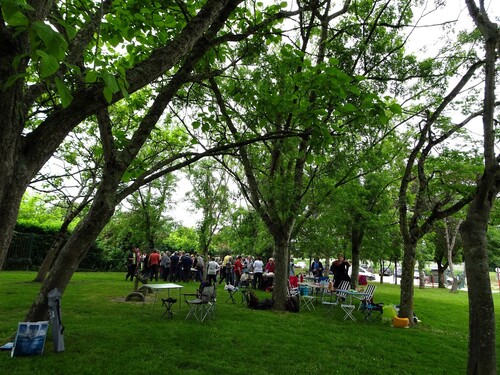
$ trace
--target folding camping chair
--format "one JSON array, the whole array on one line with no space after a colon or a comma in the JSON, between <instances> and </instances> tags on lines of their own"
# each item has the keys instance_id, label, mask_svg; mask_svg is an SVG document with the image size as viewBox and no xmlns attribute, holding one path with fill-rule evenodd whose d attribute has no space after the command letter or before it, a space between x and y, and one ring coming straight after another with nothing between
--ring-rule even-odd
<instances>
[{"instance_id":1,"label":"folding camping chair","mask_svg":"<svg viewBox=\"0 0 500 375\"><path fill-rule=\"evenodd\" d=\"M351 301L351 303L346 303L347 298L347 294L346 291L348 291L350 287L351 286L350 281L342 281L339 286L336 292L337 296L337 301L339 301L341 307L344 312L345 312L344 319L345 320L348 318L353 319L351 320L356 321L356 319L352 314L355 309L355 305L353 305Z\"/></svg>"},{"instance_id":2,"label":"folding camping chair","mask_svg":"<svg viewBox=\"0 0 500 375\"><path fill-rule=\"evenodd\" d=\"M225 302L226 303L228 303L230 301L234 304L236 304L237 303L234 296L239 290L240 289L230 284L227 284L224 289L228 292L228 297Z\"/></svg>"},{"instance_id":3,"label":"folding camping chair","mask_svg":"<svg viewBox=\"0 0 500 375\"><path fill-rule=\"evenodd\" d=\"M300 308L306 308L311 311L315 310L314 302L316 298L316 297L312 295L313 293L313 288L306 286L301 285L300 290Z\"/></svg>"},{"instance_id":4,"label":"folding camping chair","mask_svg":"<svg viewBox=\"0 0 500 375\"><path fill-rule=\"evenodd\" d=\"M252 306L250 298L250 290L241 290L242 296L244 300L243 299L242 303L245 302L248 308L252 309Z\"/></svg>"},{"instance_id":5,"label":"folding camping chair","mask_svg":"<svg viewBox=\"0 0 500 375\"><path fill-rule=\"evenodd\" d=\"M173 316L172 306L177 302L177 299L171 298L170 297L166 299L162 299L162 306L164 306L166 310L165 311L162 315L162 317L166 315L164 314L167 314L167 318L172 318Z\"/></svg>"},{"instance_id":6,"label":"folding camping chair","mask_svg":"<svg viewBox=\"0 0 500 375\"><path fill-rule=\"evenodd\" d=\"M326 300L322 301L322 305L325 306L326 315L331 314L332 316L335 315L335 306L336 308L339 304L339 300L338 299L334 301L333 300L327 301Z\"/></svg>"},{"instance_id":7,"label":"folding camping chair","mask_svg":"<svg viewBox=\"0 0 500 375\"><path fill-rule=\"evenodd\" d=\"M384 306L383 303L375 304L372 300L367 302L363 301L362 301L360 305L360 309L364 316L366 321L373 321L382 315Z\"/></svg>"},{"instance_id":8,"label":"folding camping chair","mask_svg":"<svg viewBox=\"0 0 500 375\"><path fill-rule=\"evenodd\" d=\"M204 286L199 297L189 300L184 301L188 304L189 308L188 314L186 316L186 320L191 317L193 317L200 322L202 322L208 318L212 318L215 312L216 292L216 286Z\"/></svg>"}]
</instances>

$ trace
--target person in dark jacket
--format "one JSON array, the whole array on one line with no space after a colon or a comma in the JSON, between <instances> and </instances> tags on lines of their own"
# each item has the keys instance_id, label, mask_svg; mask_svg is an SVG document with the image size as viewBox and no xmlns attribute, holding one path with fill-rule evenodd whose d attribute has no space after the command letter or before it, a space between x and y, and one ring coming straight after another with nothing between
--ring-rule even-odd
<instances>
[{"instance_id":1,"label":"person in dark jacket","mask_svg":"<svg viewBox=\"0 0 500 375\"><path fill-rule=\"evenodd\" d=\"M177 254L177 252L174 252L172 256L170 258L170 281L172 282L176 282L177 280L178 271L179 263L179 257Z\"/></svg>"},{"instance_id":2,"label":"person in dark jacket","mask_svg":"<svg viewBox=\"0 0 500 375\"><path fill-rule=\"evenodd\" d=\"M330 270L334 276L334 287L337 288L341 282L345 280L347 281L351 281L350 276L349 278L348 271L351 264L345 259L343 254L339 253L336 260L331 264Z\"/></svg>"},{"instance_id":3,"label":"person in dark jacket","mask_svg":"<svg viewBox=\"0 0 500 375\"><path fill-rule=\"evenodd\" d=\"M189 253L185 253L181 258L180 263L181 261L183 273L182 274L182 281L187 282L190 280L191 276L191 269L193 265L193 261Z\"/></svg>"}]
</instances>

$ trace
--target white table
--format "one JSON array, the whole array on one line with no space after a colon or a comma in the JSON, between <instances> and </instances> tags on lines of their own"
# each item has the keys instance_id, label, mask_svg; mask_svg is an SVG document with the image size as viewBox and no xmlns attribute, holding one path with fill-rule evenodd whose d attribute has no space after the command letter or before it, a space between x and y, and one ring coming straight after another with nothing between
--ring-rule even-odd
<instances>
[{"instance_id":1,"label":"white table","mask_svg":"<svg viewBox=\"0 0 500 375\"><path fill-rule=\"evenodd\" d=\"M172 283L164 283L162 284L150 284L144 285L147 287L152 289L156 291L155 293L155 297L153 307L153 309L156 304L158 292L160 290L168 290L168 296L170 299L170 290L173 289L178 289L179 291L179 307L180 309L181 299L181 290L184 286Z\"/></svg>"}]
</instances>

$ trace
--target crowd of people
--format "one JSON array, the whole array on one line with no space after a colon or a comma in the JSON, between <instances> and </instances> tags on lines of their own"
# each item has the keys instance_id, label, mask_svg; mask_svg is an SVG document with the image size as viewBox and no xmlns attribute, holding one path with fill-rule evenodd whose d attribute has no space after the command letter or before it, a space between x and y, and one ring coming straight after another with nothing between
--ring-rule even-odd
<instances>
[{"instance_id":1,"label":"crowd of people","mask_svg":"<svg viewBox=\"0 0 500 375\"><path fill-rule=\"evenodd\" d=\"M275 270L275 263L272 257L264 263L261 256L254 257L250 256L226 254L223 258L208 256L206 264L203 255L195 253L191 254L183 251L163 252L156 250L141 252L139 248L134 246L127 254L127 273L125 279L132 281L137 274L152 281L177 282L203 281L203 274L206 268L207 282L211 285L223 283L237 287L251 286L255 289L271 289ZM332 262L329 271L334 275L335 287L343 280L350 280L348 273L350 263L345 259L343 254L339 254L336 260ZM314 277L322 277L324 270L322 263L318 258L314 258L309 270ZM289 276L295 276L293 258L291 258L289 266Z\"/></svg>"},{"instance_id":2,"label":"crowd of people","mask_svg":"<svg viewBox=\"0 0 500 375\"><path fill-rule=\"evenodd\" d=\"M140 274L143 278L157 281L161 280L175 282L187 282L193 279L198 280L202 280L205 260L204 257L196 253L191 254L183 251L168 252L160 252L155 249L151 251L143 251L141 252L139 248L134 246L128 253L127 258L127 272L125 280L133 281L134 277Z\"/></svg>"},{"instance_id":3,"label":"crowd of people","mask_svg":"<svg viewBox=\"0 0 500 375\"><path fill-rule=\"evenodd\" d=\"M261 256L256 257L228 254L222 258L208 256L206 264L204 257L200 254L181 251L168 252L161 252L157 250L141 252L139 248L134 246L127 254L127 272L125 280L133 281L134 277L138 275L151 281L180 282L203 281L203 273L206 268L207 281L210 285L223 282L238 287L245 285L260 289L272 288L272 279L274 275L274 259L270 257L265 265Z\"/></svg>"}]
</instances>

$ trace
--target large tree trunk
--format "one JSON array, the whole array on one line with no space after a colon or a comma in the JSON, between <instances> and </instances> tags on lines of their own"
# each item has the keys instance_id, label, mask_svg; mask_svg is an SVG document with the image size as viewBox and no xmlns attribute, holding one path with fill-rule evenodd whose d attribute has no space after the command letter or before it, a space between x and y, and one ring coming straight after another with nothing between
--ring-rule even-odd
<instances>
[{"instance_id":1,"label":"large tree trunk","mask_svg":"<svg viewBox=\"0 0 500 375\"><path fill-rule=\"evenodd\" d=\"M24 96L23 79L18 79L9 87L0 91L0 156L0 210L2 214L0 218L0 271L3 266L12 237L22 196L31 180L50 157L71 130L88 117L122 98L121 92L116 93L109 104L102 94L104 85L95 84L91 87L72 92L73 102L66 108L56 107L47 111L45 119L30 133L25 129L27 113L32 104L32 98ZM222 27L227 18L241 0L208 0L198 14L190 20L184 29L164 46L153 51L148 59L139 63L126 72L129 95L158 78L181 61L206 34L208 29L212 26ZM27 58L14 63L21 56L29 52L30 45L27 33L18 34L17 29L4 27L0 36L0 83L2 87L8 79L17 74L24 73L28 62ZM48 13L52 8L52 2L38 2L34 14L39 17L38 21L43 22ZM209 47L209 43L203 39L203 44Z\"/></svg>"},{"instance_id":2,"label":"large tree trunk","mask_svg":"<svg viewBox=\"0 0 500 375\"><path fill-rule=\"evenodd\" d=\"M273 286L273 291L274 309L282 311L285 310L288 295L289 259L289 245L290 239L286 234L282 233L275 236L275 249L274 253L275 263L275 274Z\"/></svg>"},{"instance_id":3,"label":"large tree trunk","mask_svg":"<svg viewBox=\"0 0 500 375\"><path fill-rule=\"evenodd\" d=\"M89 212L86 216L78 225L62 249L54 264L48 277L43 283L39 292L35 300L29 310L26 319L28 321L47 320L48 308L47 294L54 288L58 288L63 294L73 274L91 246L114 213L116 203L116 193L112 190L108 190L108 194L104 191L99 192Z\"/></svg>"},{"instance_id":4,"label":"large tree trunk","mask_svg":"<svg viewBox=\"0 0 500 375\"><path fill-rule=\"evenodd\" d=\"M438 288L445 288L444 277L444 272L446 268L439 262L437 263L438 269Z\"/></svg>"},{"instance_id":5,"label":"large tree trunk","mask_svg":"<svg viewBox=\"0 0 500 375\"><path fill-rule=\"evenodd\" d=\"M422 261L419 261L418 265L419 275L419 289L425 289L426 285L425 284L425 279L424 266Z\"/></svg>"},{"instance_id":6,"label":"large tree trunk","mask_svg":"<svg viewBox=\"0 0 500 375\"><path fill-rule=\"evenodd\" d=\"M14 33L13 28L2 27L0 35L0 86L2 86L0 93L0 177L0 270L2 269L5 261L14 230L21 200L27 185L31 178L31 174L25 176L26 166L23 161L18 159L17 154L22 151L22 143L20 136L24 122L22 105L23 101L23 79L18 79L9 88L5 85L7 78L16 75L25 69L27 62L27 58L20 60L19 66L12 63L18 56L22 56L29 45L28 34L15 37L6 30L11 28Z\"/></svg>"},{"instance_id":7,"label":"large tree trunk","mask_svg":"<svg viewBox=\"0 0 500 375\"><path fill-rule=\"evenodd\" d=\"M491 22L484 7L484 3L480 2L479 8L473 0L466 0L467 7L472 18L484 38L485 52L485 78L483 114L484 162L484 173L478 185L477 193L469 208L466 219L460 229L464 245L464 256L468 280L469 318L468 374L496 374L496 347L494 307L488 270L488 261L486 233L491 209L500 188L500 175L499 162L500 158L495 155L495 131L494 124L495 102L495 93L497 49L500 45L500 36L498 24Z\"/></svg>"},{"instance_id":8,"label":"large tree trunk","mask_svg":"<svg viewBox=\"0 0 500 375\"><path fill-rule=\"evenodd\" d=\"M409 319L411 326L413 323L413 308L414 296L414 271L416 260L416 243L404 243L404 250L405 248L402 265L400 296L400 306L399 317L405 317Z\"/></svg>"},{"instance_id":9,"label":"large tree trunk","mask_svg":"<svg viewBox=\"0 0 500 375\"><path fill-rule=\"evenodd\" d=\"M63 232L62 227L57 234L55 239L43 261L34 280L36 282L43 282L45 279L50 269L61 250L64 244L65 239L67 235L66 228Z\"/></svg>"},{"instance_id":10,"label":"large tree trunk","mask_svg":"<svg viewBox=\"0 0 500 375\"><path fill-rule=\"evenodd\" d=\"M469 335L468 358L468 374L496 374L495 315L488 269L487 243L486 234L490 207L486 207L485 202L477 198L470 206L467 217L461 227L461 231L464 247L464 254L468 284L469 312Z\"/></svg>"},{"instance_id":11,"label":"large tree trunk","mask_svg":"<svg viewBox=\"0 0 500 375\"><path fill-rule=\"evenodd\" d=\"M351 282L352 288L356 290L358 283L359 266L361 246L364 235L364 231L355 224L354 223L352 230L351 236L352 256L352 263Z\"/></svg>"},{"instance_id":12,"label":"large tree trunk","mask_svg":"<svg viewBox=\"0 0 500 375\"><path fill-rule=\"evenodd\" d=\"M0 271L3 267L14 231L21 201L27 185L23 184L19 186L16 184L4 184L11 187L3 190L3 194L0 197L0 226L1 230L0 239Z\"/></svg>"},{"instance_id":13,"label":"large tree trunk","mask_svg":"<svg viewBox=\"0 0 500 375\"><path fill-rule=\"evenodd\" d=\"M454 271L453 258L454 254L453 250L455 247L456 240L458 235L461 223L461 219L456 222L454 227L451 227L451 223L448 223L448 220L445 220L445 229L446 239L447 255L448 265L453 282L450 291L452 293L456 293L458 290L459 281ZM446 281L443 275L443 282L447 284L447 279Z\"/></svg>"}]
</instances>

